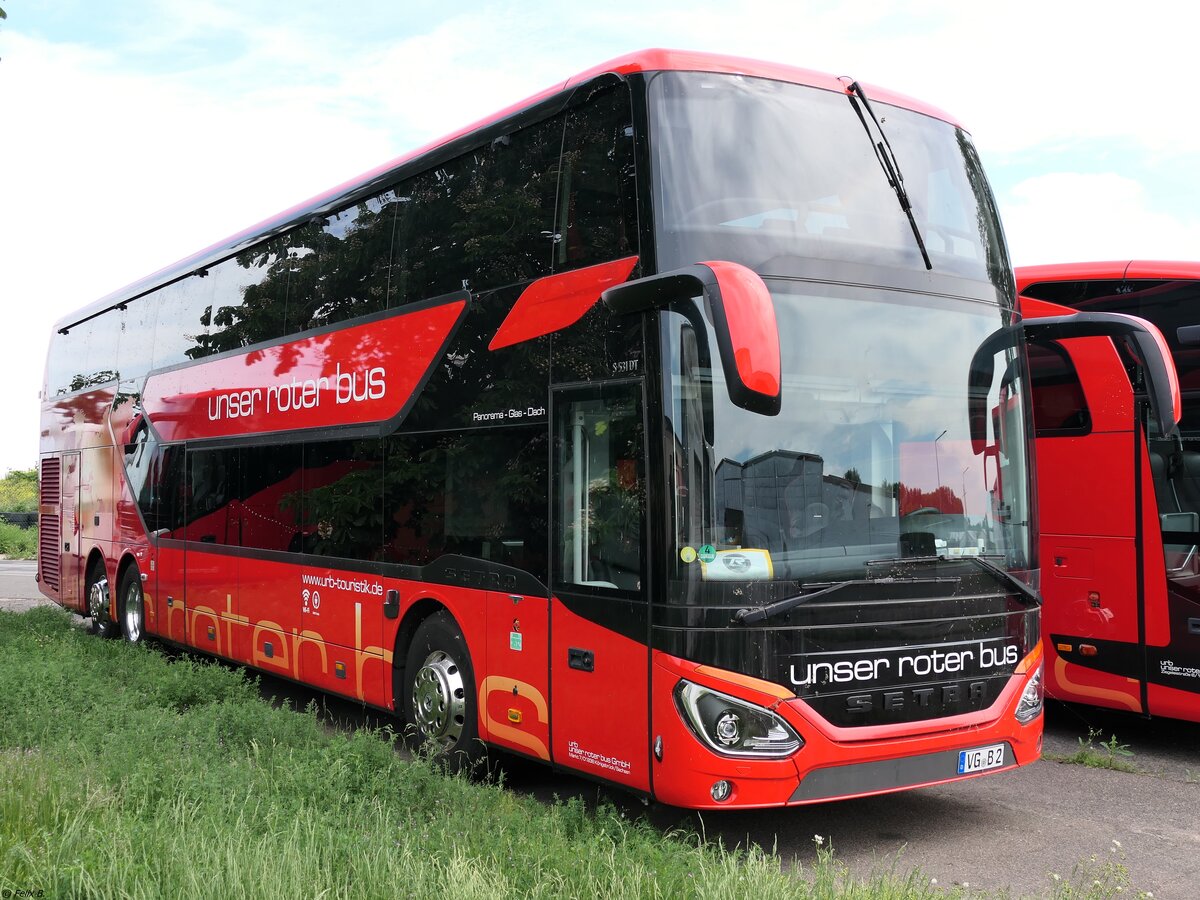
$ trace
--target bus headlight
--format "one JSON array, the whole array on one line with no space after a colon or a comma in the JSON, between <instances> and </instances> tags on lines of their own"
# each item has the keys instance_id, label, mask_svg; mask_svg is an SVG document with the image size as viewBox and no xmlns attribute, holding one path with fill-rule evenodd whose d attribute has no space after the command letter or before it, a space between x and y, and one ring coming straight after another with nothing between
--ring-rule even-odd
<instances>
[{"instance_id":1,"label":"bus headlight","mask_svg":"<svg viewBox=\"0 0 1200 900\"><path fill-rule=\"evenodd\" d=\"M693 732L707 747L720 754L745 757L786 757L804 745L803 739L783 720L767 709L681 679L674 691L677 710Z\"/></svg>"},{"instance_id":2,"label":"bus headlight","mask_svg":"<svg viewBox=\"0 0 1200 900\"><path fill-rule=\"evenodd\" d=\"M1026 686L1015 713L1015 718L1024 725L1031 721L1043 711L1044 699L1043 664L1039 663L1037 670Z\"/></svg>"}]
</instances>

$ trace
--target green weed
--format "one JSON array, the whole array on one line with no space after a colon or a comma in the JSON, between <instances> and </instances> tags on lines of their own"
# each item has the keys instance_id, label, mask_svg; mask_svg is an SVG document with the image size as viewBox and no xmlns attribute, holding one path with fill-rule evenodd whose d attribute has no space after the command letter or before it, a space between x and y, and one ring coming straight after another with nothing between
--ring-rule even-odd
<instances>
[{"instance_id":1,"label":"green weed","mask_svg":"<svg viewBox=\"0 0 1200 900\"><path fill-rule=\"evenodd\" d=\"M36 558L38 543L38 528L21 528L8 522L0 522L0 554L9 558L32 559Z\"/></svg>"},{"instance_id":2,"label":"green weed","mask_svg":"<svg viewBox=\"0 0 1200 900\"><path fill-rule=\"evenodd\" d=\"M1138 771L1137 767L1130 761L1134 755L1127 744L1120 744L1114 734L1105 742L1102 730L1089 727L1089 732L1086 738L1082 737L1078 738L1079 748L1073 755L1045 754L1045 758L1058 762L1078 764L1094 768L1101 768L1133 773Z\"/></svg>"}]
</instances>

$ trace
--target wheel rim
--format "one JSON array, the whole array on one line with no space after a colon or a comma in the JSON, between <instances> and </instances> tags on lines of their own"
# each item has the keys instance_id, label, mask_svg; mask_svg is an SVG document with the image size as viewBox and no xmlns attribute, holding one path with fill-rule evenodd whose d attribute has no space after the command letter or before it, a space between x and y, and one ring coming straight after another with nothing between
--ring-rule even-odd
<instances>
[{"instance_id":1,"label":"wheel rim","mask_svg":"<svg viewBox=\"0 0 1200 900\"><path fill-rule=\"evenodd\" d=\"M455 744L461 735L465 724L466 691L460 667L448 654L439 650L430 654L413 678L413 707L414 723L425 738L447 748Z\"/></svg>"},{"instance_id":2,"label":"wheel rim","mask_svg":"<svg viewBox=\"0 0 1200 900\"><path fill-rule=\"evenodd\" d=\"M107 579L101 578L94 582L89 590L88 603L88 610L95 626L99 627L108 619L109 599L109 589Z\"/></svg>"},{"instance_id":3,"label":"wheel rim","mask_svg":"<svg viewBox=\"0 0 1200 900\"><path fill-rule=\"evenodd\" d=\"M136 580L132 580L125 592L123 607L123 620L126 638L132 643L140 640L142 629L142 616L143 612L142 595L140 585Z\"/></svg>"}]
</instances>

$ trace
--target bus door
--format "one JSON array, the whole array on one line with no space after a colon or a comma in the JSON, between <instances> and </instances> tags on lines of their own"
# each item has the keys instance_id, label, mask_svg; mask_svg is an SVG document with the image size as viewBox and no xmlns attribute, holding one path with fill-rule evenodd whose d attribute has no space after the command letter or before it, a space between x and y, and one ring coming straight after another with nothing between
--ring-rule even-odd
<instances>
[{"instance_id":1,"label":"bus door","mask_svg":"<svg viewBox=\"0 0 1200 900\"><path fill-rule=\"evenodd\" d=\"M1150 714L1200 721L1200 595L1200 436L1186 430L1164 438L1152 423L1143 421L1147 442L1149 477L1142 491L1144 540L1146 612L1145 620L1147 697Z\"/></svg>"},{"instance_id":2,"label":"bus door","mask_svg":"<svg viewBox=\"0 0 1200 900\"><path fill-rule=\"evenodd\" d=\"M557 389L552 395L553 435L550 652L552 749L554 763L642 790L649 790L648 662L648 616L645 541L645 425L643 419L643 386L640 379Z\"/></svg>"},{"instance_id":3,"label":"bus door","mask_svg":"<svg viewBox=\"0 0 1200 900\"><path fill-rule=\"evenodd\" d=\"M1139 444L1132 390L1127 373L1111 340L1100 336L1029 344L1037 459L1044 640L1047 654L1047 690L1055 698L1144 713L1143 690L1145 647L1141 626L1144 613L1138 559L1136 490L1133 475Z\"/></svg>"},{"instance_id":4,"label":"bus door","mask_svg":"<svg viewBox=\"0 0 1200 900\"><path fill-rule=\"evenodd\" d=\"M86 597L82 595L83 561L81 545L80 508L81 454L77 451L62 453L61 472L61 498L60 511L61 561L60 568L61 586L60 603L65 607L86 613ZM115 597L115 585L111 589Z\"/></svg>"}]
</instances>

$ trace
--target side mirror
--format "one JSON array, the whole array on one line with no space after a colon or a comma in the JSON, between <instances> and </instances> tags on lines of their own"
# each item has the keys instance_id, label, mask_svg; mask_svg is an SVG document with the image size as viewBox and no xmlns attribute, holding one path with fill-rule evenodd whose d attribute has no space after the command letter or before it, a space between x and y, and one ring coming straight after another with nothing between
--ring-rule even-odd
<instances>
[{"instance_id":1,"label":"side mirror","mask_svg":"<svg viewBox=\"0 0 1200 900\"><path fill-rule=\"evenodd\" d=\"M711 261L607 288L601 295L604 302L616 314L634 313L665 306L676 300L702 295L710 307L722 367L731 401L737 406L766 415L777 415L781 408L781 362L779 332L772 299L764 281L752 270L733 262Z\"/></svg>"},{"instance_id":2,"label":"side mirror","mask_svg":"<svg viewBox=\"0 0 1200 900\"><path fill-rule=\"evenodd\" d=\"M1182 414L1182 401L1178 377L1169 348L1162 334L1152 323L1134 316L1115 313L1078 313L1070 315L1025 319L1019 324L999 329L987 338L975 352L969 374L968 398L970 430L973 450L977 455L983 451L986 441L987 398L994 372L994 354L1020 340L1031 342L1089 337L1106 337L1122 341L1144 372L1151 411L1161 434L1167 437L1176 431Z\"/></svg>"}]
</instances>

